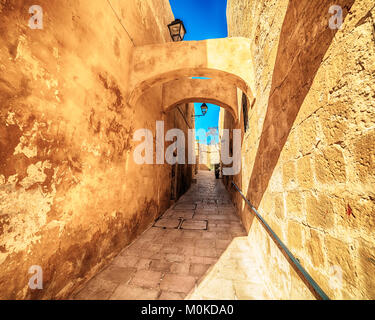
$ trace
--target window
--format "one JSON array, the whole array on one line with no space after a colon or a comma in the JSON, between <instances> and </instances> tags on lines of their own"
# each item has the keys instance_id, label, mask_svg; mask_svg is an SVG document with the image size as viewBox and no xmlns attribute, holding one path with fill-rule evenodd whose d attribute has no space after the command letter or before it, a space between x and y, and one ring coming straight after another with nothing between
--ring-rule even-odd
<instances>
[{"instance_id":1,"label":"window","mask_svg":"<svg viewBox=\"0 0 375 320\"><path fill-rule=\"evenodd\" d=\"M244 127L244 131L246 132L248 128L248 103L246 95L243 92L242 99L242 107L243 111Z\"/></svg>"}]
</instances>

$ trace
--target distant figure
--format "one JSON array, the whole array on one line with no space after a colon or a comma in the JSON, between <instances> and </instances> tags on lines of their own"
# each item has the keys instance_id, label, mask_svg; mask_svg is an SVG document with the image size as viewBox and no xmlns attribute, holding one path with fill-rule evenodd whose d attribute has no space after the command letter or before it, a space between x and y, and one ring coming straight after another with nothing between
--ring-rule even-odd
<instances>
[{"instance_id":1,"label":"distant figure","mask_svg":"<svg viewBox=\"0 0 375 320\"><path fill-rule=\"evenodd\" d=\"M220 164L215 164L215 175L216 179L219 179L220 177Z\"/></svg>"}]
</instances>

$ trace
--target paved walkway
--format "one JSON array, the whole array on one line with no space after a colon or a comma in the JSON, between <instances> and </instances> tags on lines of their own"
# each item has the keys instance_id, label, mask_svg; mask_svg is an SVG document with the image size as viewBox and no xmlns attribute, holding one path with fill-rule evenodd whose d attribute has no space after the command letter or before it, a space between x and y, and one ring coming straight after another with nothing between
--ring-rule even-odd
<instances>
[{"instance_id":1,"label":"paved walkway","mask_svg":"<svg viewBox=\"0 0 375 320\"><path fill-rule=\"evenodd\" d=\"M74 299L164 299L267 299L266 289L260 280L247 240L246 233L238 217L221 180L216 180L213 172L205 171L200 171L197 177L197 182L150 228L113 260L109 266L98 274L76 295Z\"/></svg>"}]
</instances>

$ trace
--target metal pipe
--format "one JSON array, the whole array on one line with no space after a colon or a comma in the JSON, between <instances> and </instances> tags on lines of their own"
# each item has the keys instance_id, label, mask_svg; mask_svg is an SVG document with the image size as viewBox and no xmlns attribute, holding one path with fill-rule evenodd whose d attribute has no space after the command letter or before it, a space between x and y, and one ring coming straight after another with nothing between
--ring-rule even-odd
<instances>
[{"instance_id":1,"label":"metal pipe","mask_svg":"<svg viewBox=\"0 0 375 320\"><path fill-rule=\"evenodd\" d=\"M186 118L184 114L180 109L180 108L178 104L177 108L181 115L187 125L190 130L191 128L191 127Z\"/></svg>"}]
</instances>

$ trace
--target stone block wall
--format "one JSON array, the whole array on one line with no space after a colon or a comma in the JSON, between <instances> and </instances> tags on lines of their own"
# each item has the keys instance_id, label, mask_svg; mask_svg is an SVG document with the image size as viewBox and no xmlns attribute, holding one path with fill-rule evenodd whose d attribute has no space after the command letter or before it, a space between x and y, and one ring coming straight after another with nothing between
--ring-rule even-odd
<instances>
[{"instance_id":1,"label":"stone block wall","mask_svg":"<svg viewBox=\"0 0 375 320\"><path fill-rule=\"evenodd\" d=\"M242 173L233 179L269 223L276 233L329 296L334 299L375 299L375 240L374 236L375 220L375 104L375 11L373 1L362 0L350 1L275 1L229 0L227 12L229 36L246 36L253 40L252 50L257 93L255 91L256 103L249 113L249 130L244 133L242 151ZM232 195L244 223L249 231L249 241L257 250L263 274L268 279L270 293L277 299L300 298L314 298L257 220L252 218L248 208L234 190ZM339 5L343 8L344 22L341 30L328 29L328 22L332 15L328 11L331 5Z\"/></svg>"}]
</instances>

